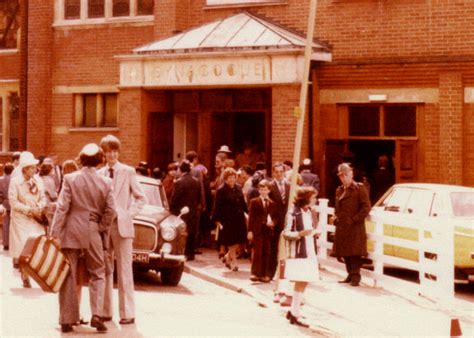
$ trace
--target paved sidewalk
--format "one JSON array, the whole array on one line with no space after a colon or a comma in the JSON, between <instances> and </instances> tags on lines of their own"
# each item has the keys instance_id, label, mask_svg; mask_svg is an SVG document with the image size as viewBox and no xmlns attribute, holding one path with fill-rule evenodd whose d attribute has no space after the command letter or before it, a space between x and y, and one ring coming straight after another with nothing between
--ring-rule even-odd
<instances>
[{"instance_id":1,"label":"paved sidewalk","mask_svg":"<svg viewBox=\"0 0 474 338\"><path fill-rule=\"evenodd\" d=\"M458 319L464 336L474 336L474 304L464 301L456 301L456 306L460 311L455 314L450 313L431 301L421 297L400 292L396 294L380 288L375 288L366 284L356 287L336 282L343 276L335 271L321 269L321 282L309 286L305 293L305 304L303 312L313 326L307 334L331 336L450 336L451 319ZM239 259L239 271L233 272L225 268L223 263L219 259L215 250L203 249L203 254L197 255L195 261L187 262L185 271L206 280L227 288L253 297L259 306L279 308L282 316L286 314L287 308L273 302L273 290L275 282L268 283L250 282L250 263L248 259Z\"/></svg>"}]
</instances>

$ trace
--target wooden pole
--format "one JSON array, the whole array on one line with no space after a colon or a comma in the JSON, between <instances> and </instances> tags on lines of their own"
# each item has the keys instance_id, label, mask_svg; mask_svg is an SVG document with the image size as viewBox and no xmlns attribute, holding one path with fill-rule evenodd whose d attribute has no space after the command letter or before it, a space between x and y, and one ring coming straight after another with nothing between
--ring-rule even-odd
<instances>
[{"instance_id":1,"label":"wooden pole","mask_svg":"<svg viewBox=\"0 0 474 338\"><path fill-rule=\"evenodd\" d=\"M298 169L300 161L304 124L306 109L306 104L308 92L308 87L310 67L311 57L313 45L314 28L315 24L317 4L317 0L311 0L309 12L307 34L304 58L304 67L300 95L300 101L299 106L295 107L295 115L298 119L297 126L294 149L293 162L289 200L289 211L293 206L293 202L296 191L297 185Z\"/></svg>"},{"instance_id":2,"label":"wooden pole","mask_svg":"<svg viewBox=\"0 0 474 338\"><path fill-rule=\"evenodd\" d=\"M310 6L308 20L307 35L304 58L304 67L301 88L299 106L294 108L295 117L298 117L293 159L293 168L292 172L289 199L288 213L293 207L293 201L296 193L298 172L299 162L300 162L303 133L306 105L308 90L308 83L312 50L317 4L317 0L310 0ZM283 236L281 234L278 247L278 261L284 259L285 245ZM276 277L275 290L277 294L277 298L281 287L280 281L281 275L280 277L282 267L278 263Z\"/></svg>"}]
</instances>

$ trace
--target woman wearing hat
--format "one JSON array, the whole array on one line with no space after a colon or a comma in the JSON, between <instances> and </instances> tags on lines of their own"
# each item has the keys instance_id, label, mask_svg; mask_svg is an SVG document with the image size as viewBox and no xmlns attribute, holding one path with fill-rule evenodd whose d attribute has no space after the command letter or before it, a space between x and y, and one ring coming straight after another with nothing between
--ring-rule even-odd
<instances>
[{"instance_id":1,"label":"woman wearing hat","mask_svg":"<svg viewBox=\"0 0 474 338\"><path fill-rule=\"evenodd\" d=\"M19 164L21 172L11 180L9 191L9 199L11 207L11 224L10 251L13 258L18 259L28 238L45 234L45 226L39 223L37 219L41 219L46 202L43 185L41 181L35 177L36 167L39 161L35 159L32 153L26 151L21 153ZM28 276L20 268L21 276L24 288L30 288L31 286Z\"/></svg>"}]
</instances>

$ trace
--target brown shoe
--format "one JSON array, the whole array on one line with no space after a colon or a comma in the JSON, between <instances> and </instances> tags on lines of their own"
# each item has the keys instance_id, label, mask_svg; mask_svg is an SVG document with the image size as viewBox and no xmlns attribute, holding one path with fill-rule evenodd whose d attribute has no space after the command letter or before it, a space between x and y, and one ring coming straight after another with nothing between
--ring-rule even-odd
<instances>
[{"instance_id":1,"label":"brown shoe","mask_svg":"<svg viewBox=\"0 0 474 338\"><path fill-rule=\"evenodd\" d=\"M264 283L268 283L272 280L271 279L270 277L265 277L261 278L261 281Z\"/></svg>"},{"instance_id":2,"label":"brown shoe","mask_svg":"<svg viewBox=\"0 0 474 338\"><path fill-rule=\"evenodd\" d=\"M258 281L260 279L254 275L251 275L250 280L254 282Z\"/></svg>"},{"instance_id":3,"label":"brown shoe","mask_svg":"<svg viewBox=\"0 0 474 338\"><path fill-rule=\"evenodd\" d=\"M23 287L26 288L30 288L32 287L29 279L24 279L23 282Z\"/></svg>"}]
</instances>

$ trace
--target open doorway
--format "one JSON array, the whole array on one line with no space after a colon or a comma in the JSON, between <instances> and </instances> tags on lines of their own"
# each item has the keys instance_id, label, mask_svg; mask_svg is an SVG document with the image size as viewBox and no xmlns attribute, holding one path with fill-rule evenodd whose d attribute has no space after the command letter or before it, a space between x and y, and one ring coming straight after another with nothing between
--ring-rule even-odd
<instances>
[{"instance_id":1,"label":"open doorway","mask_svg":"<svg viewBox=\"0 0 474 338\"><path fill-rule=\"evenodd\" d=\"M267 120L266 112L223 112L213 114L211 132L211 136L213 153L215 153L220 146L226 144L232 150L234 158L243 151L245 145L249 144L253 146L255 152L262 154L262 158L270 158L269 149L267 140L268 136L266 118Z\"/></svg>"},{"instance_id":2,"label":"open doorway","mask_svg":"<svg viewBox=\"0 0 474 338\"><path fill-rule=\"evenodd\" d=\"M352 163L355 169L356 181L364 182L369 189L370 198L373 204L391 185L395 184L395 168L394 164L395 152L395 140L349 140L348 145L349 151L354 155Z\"/></svg>"}]
</instances>

